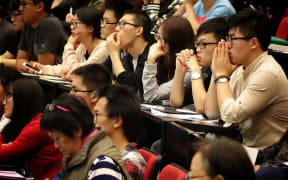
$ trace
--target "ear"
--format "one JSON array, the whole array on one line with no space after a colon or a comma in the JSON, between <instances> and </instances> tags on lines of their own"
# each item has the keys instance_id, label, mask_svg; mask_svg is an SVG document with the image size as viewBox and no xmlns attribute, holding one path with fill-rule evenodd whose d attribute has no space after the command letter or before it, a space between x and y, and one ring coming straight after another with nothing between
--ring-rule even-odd
<instances>
[{"instance_id":1,"label":"ear","mask_svg":"<svg viewBox=\"0 0 288 180\"><path fill-rule=\"evenodd\" d=\"M142 27L137 27L137 30L136 34L137 36L141 36L143 33L143 27L141 26Z\"/></svg>"},{"instance_id":2,"label":"ear","mask_svg":"<svg viewBox=\"0 0 288 180\"><path fill-rule=\"evenodd\" d=\"M221 175L220 174L216 175L213 179L214 180L225 180L225 178Z\"/></svg>"},{"instance_id":3,"label":"ear","mask_svg":"<svg viewBox=\"0 0 288 180\"><path fill-rule=\"evenodd\" d=\"M37 10L38 12L45 11L44 3L42 2L39 3L35 6L37 6Z\"/></svg>"},{"instance_id":4,"label":"ear","mask_svg":"<svg viewBox=\"0 0 288 180\"><path fill-rule=\"evenodd\" d=\"M98 95L96 91L95 91L91 93L90 92L90 96L92 104L96 104L99 99Z\"/></svg>"},{"instance_id":5,"label":"ear","mask_svg":"<svg viewBox=\"0 0 288 180\"><path fill-rule=\"evenodd\" d=\"M75 133L76 138L81 138L82 140L82 130L83 129L79 128L76 133L76 135Z\"/></svg>"},{"instance_id":6,"label":"ear","mask_svg":"<svg viewBox=\"0 0 288 180\"><path fill-rule=\"evenodd\" d=\"M250 39L251 43L251 49L253 50L257 49L260 45L260 44L257 38L256 37L252 37L254 38Z\"/></svg>"},{"instance_id":7,"label":"ear","mask_svg":"<svg viewBox=\"0 0 288 180\"><path fill-rule=\"evenodd\" d=\"M93 33L94 29L94 27L92 26L88 26L88 32Z\"/></svg>"},{"instance_id":8,"label":"ear","mask_svg":"<svg viewBox=\"0 0 288 180\"><path fill-rule=\"evenodd\" d=\"M113 129L114 127L115 129L121 127L123 122L122 118L120 117L118 117L113 125Z\"/></svg>"}]
</instances>

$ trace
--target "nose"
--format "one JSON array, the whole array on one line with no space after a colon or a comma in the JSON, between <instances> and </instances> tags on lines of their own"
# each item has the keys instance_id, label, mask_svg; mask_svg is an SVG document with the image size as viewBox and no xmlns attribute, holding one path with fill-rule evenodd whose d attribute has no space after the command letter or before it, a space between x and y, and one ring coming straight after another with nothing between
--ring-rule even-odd
<instances>
[{"instance_id":1,"label":"nose","mask_svg":"<svg viewBox=\"0 0 288 180\"><path fill-rule=\"evenodd\" d=\"M54 143L55 148L59 149L59 145L58 144L55 140Z\"/></svg>"}]
</instances>

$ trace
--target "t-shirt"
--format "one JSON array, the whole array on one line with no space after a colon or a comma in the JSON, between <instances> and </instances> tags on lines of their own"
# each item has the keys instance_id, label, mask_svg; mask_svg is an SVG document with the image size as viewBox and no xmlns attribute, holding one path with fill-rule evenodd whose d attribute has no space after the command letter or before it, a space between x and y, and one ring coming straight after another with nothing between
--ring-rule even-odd
<instances>
[{"instance_id":1,"label":"t-shirt","mask_svg":"<svg viewBox=\"0 0 288 180\"><path fill-rule=\"evenodd\" d=\"M0 55L1 55L7 51L7 50L12 49L16 40L16 31L14 29L12 24L5 19L3 18L1 23L0 24Z\"/></svg>"},{"instance_id":2,"label":"t-shirt","mask_svg":"<svg viewBox=\"0 0 288 180\"><path fill-rule=\"evenodd\" d=\"M206 15L204 11L204 6L202 2L202 0L198 0L198 1L194 6L195 17L196 17L198 22L201 24L208 19L210 19L218 17L223 17L227 19L231 16L236 13L235 10L229 1L230 0L216 0L215 4L212 7Z\"/></svg>"},{"instance_id":3,"label":"t-shirt","mask_svg":"<svg viewBox=\"0 0 288 180\"><path fill-rule=\"evenodd\" d=\"M55 64L61 64L62 62L62 55L67 38L67 35L61 23L57 18L52 15L48 15L46 18L41 21L39 25L35 28L34 28L29 24L25 24L22 37L19 45L19 49L28 52L29 58L29 60L33 61L37 61L38 59L38 55L42 53L51 53L55 54Z\"/></svg>"}]
</instances>

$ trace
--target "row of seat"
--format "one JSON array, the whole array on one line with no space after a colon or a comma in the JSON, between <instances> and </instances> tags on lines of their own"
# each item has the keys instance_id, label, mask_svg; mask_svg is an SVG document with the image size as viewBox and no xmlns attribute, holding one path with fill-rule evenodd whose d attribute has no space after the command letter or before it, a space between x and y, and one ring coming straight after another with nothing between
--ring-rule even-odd
<instances>
[{"instance_id":1,"label":"row of seat","mask_svg":"<svg viewBox=\"0 0 288 180\"><path fill-rule=\"evenodd\" d=\"M162 158L161 155L159 155L146 148L142 148L138 150L146 162L146 167L145 171L143 175L143 180L184 180L186 176L187 172L185 169L173 163L165 166L160 172L160 174L159 171L161 166L161 162Z\"/></svg>"}]
</instances>

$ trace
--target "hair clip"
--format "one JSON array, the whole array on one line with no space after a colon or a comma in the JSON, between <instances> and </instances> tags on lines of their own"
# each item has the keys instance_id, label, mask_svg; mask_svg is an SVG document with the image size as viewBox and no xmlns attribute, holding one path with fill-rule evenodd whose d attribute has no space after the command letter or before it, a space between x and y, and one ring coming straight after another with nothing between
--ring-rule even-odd
<instances>
[{"instance_id":1,"label":"hair clip","mask_svg":"<svg viewBox=\"0 0 288 180\"><path fill-rule=\"evenodd\" d=\"M54 111L55 107L55 104L47 104L47 107L48 111ZM70 112L70 110L67 110L69 109L63 107L59 105L56 105L56 108L66 112Z\"/></svg>"}]
</instances>

